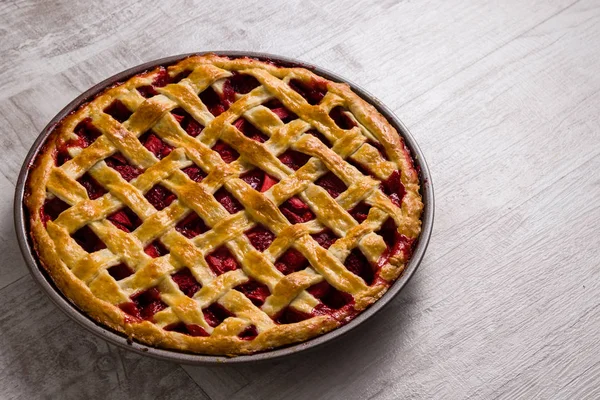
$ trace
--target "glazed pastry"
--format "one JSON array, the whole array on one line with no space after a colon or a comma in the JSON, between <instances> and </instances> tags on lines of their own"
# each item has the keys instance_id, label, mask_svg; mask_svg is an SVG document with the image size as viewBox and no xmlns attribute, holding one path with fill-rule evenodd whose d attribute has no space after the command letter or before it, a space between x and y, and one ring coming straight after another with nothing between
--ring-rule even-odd
<instances>
[{"instance_id":1,"label":"glazed pastry","mask_svg":"<svg viewBox=\"0 0 600 400\"><path fill-rule=\"evenodd\" d=\"M419 191L419 179L410 154L399 134L375 108L353 93L348 85L330 81L306 69L249 58L232 58L210 54L189 57L173 65L142 73L106 90L63 119L52 132L31 167L26 186L26 204L30 217L30 232L39 260L63 294L96 321L147 345L204 354L225 355L249 354L308 340L343 325L380 298L404 270L421 229L422 200Z\"/></svg>"}]
</instances>

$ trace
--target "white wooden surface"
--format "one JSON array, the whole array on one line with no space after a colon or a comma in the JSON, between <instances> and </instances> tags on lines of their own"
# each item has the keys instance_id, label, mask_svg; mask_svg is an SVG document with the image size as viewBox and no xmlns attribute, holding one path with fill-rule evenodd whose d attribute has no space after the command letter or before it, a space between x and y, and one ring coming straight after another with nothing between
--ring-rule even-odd
<instances>
[{"instance_id":1,"label":"white wooden surface","mask_svg":"<svg viewBox=\"0 0 600 400\"><path fill-rule=\"evenodd\" d=\"M117 0L99 2L0 0L0 332L0 398L113 398L286 399L327 398L360 399L432 398L600 398L600 236L600 0L478 0L345 2L341 0L269 2L124 2ZM20 164L39 131L64 105L93 84L133 65L172 54L219 49L262 51L293 57L331 69L368 89L393 109L414 133L432 169L437 200L435 229L428 252L417 274L396 300L365 326L315 352L272 363L215 368L184 367L127 353L89 335L58 311L31 281L17 247L12 222L12 196Z\"/></svg>"}]
</instances>

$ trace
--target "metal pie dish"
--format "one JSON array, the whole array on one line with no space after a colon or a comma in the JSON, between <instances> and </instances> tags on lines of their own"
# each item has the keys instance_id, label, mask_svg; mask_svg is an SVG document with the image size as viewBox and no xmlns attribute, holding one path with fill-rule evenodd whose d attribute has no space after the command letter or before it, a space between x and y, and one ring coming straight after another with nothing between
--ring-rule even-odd
<instances>
[{"instance_id":1,"label":"metal pie dish","mask_svg":"<svg viewBox=\"0 0 600 400\"><path fill-rule=\"evenodd\" d=\"M333 73L318 67L296 60L264 53L223 51L182 54L148 62L119 73L99 83L80 95L58 113L44 128L32 146L25 159L18 178L14 201L14 215L15 229L22 254L33 278L59 309L80 325L97 336L111 343L134 352L173 362L196 365L210 365L255 362L280 358L315 348L346 334L373 316L394 298L408 282L418 267L425 253L432 232L434 213L434 196L430 172L422 153L415 140L406 127L384 104L360 87ZM331 81L348 83L353 91L379 111L401 135L414 160L420 181L420 191L424 205L422 217L422 229L412 256L402 274L388 289L381 298L360 313L348 323L327 333L304 342L259 353L232 357L205 355L148 346L98 323L66 298L56 286L40 262L33 246L29 231L29 213L24 204L25 186L30 168L38 153L57 124L66 116L107 88L124 81L135 75L159 66L168 66L192 55L206 54L213 53L234 58L246 56L262 60L269 60L285 66L294 66L306 68Z\"/></svg>"}]
</instances>

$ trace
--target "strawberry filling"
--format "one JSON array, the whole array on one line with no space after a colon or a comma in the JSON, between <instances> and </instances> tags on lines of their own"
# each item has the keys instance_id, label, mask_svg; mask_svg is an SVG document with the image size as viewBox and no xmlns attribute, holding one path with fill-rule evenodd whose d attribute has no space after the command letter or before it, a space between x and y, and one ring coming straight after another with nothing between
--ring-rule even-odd
<instances>
[{"instance_id":1,"label":"strawberry filling","mask_svg":"<svg viewBox=\"0 0 600 400\"><path fill-rule=\"evenodd\" d=\"M193 137L197 137L203 130L203 126L184 110L181 108L177 108L171 111L171 112L174 117L180 125L184 131Z\"/></svg>"},{"instance_id":2,"label":"strawberry filling","mask_svg":"<svg viewBox=\"0 0 600 400\"><path fill-rule=\"evenodd\" d=\"M213 303L208 307L203 310L204 317L207 323L212 327L216 327L220 324L227 318L233 316L228 310L218 303Z\"/></svg>"},{"instance_id":3,"label":"strawberry filling","mask_svg":"<svg viewBox=\"0 0 600 400\"><path fill-rule=\"evenodd\" d=\"M283 123L287 123L293 120L298 118L296 114L287 109L279 100L273 99L262 105L268 108L281 119Z\"/></svg>"},{"instance_id":4,"label":"strawberry filling","mask_svg":"<svg viewBox=\"0 0 600 400\"><path fill-rule=\"evenodd\" d=\"M206 256L205 258L208 264L213 271L217 276L227 272L235 270L239 268L238 262L231 253L225 246L221 246L211 253Z\"/></svg>"},{"instance_id":5,"label":"strawberry filling","mask_svg":"<svg viewBox=\"0 0 600 400\"><path fill-rule=\"evenodd\" d=\"M177 224L175 229L184 236L189 239L191 239L198 235L203 233L207 231L208 229L203 219L198 216L194 211L186 217Z\"/></svg>"},{"instance_id":6,"label":"strawberry filling","mask_svg":"<svg viewBox=\"0 0 600 400\"><path fill-rule=\"evenodd\" d=\"M233 91L242 94L246 94L261 84L251 75L241 74L235 71L228 81Z\"/></svg>"},{"instance_id":7,"label":"strawberry filling","mask_svg":"<svg viewBox=\"0 0 600 400\"><path fill-rule=\"evenodd\" d=\"M324 188L329 194L332 198L336 198L348 188L341 179L337 177L334 173L329 172L323 176L316 181L315 184L320 186Z\"/></svg>"},{"instance_id":8,"label":"strawberry filling","mask_svg":"<svg viewBox=\"0 0 600 400\"><path fill-rule=\"evenodd\" d=\"M258 307L262 306L264 304L265 300L270 294L270 292L267 286L251 278L247 283L237 286L235 289L241 292L252 301L252 303Z\"/></svg>"},{"instance_id":9,"label":"strawberry filling","mask_svg":"<svg viewBox=\"0 0 600 400\"><path fill-rule=\"evenodd\" d=\"M157 258L165 255L168 254L168 251L160 241L161 240L155 240L155 241L149 244L144 250L144 252L153 258Z\"/></svg>"},{"instance_id":10,"label":"strawberry filling","mask_svg":"<svg viewBox=\"0 0 600 400\"><path fill-rule=\"evenodd\" d=\"M239 157L239 153L234 149L226 143L220 140L215 143L212 150L217 152L226 163L230 163L234 161Z\"/></svg>"},{"instance_id":11,"label":"strawberry filling","mask_svg":"<svg viewBox=\"0 0 600 400\"><path fill-rule=\"evenodd\" d=\"M131 296L131 302L123 303L119 305L122 310L136 319L141 320L152 320L152 317L158 312L166 308L168 306L161 300L158 288L154 287Z\"/></svg>"},{"instance_id":12,"label":"strawberry filling","mask_svg":"<svg viewBox=\"0 0 600 400\"><path fill-rule=\"evenodd\" d=\"M204 177L206 177L206 173L199 167L195 165L188 167L187 167L181 170L187 174L189 178L196 182L201 182Z\"/></svg>"},{"instance_id":13,"label":"strawberry filling","mask_svg":"<svg viewBox=\"0 0 600 400\"><path fill-rule=\"evenodd\" d=\"M128 182L136 178L143 173L143 170L131 165L121 153L117 153L112 156L104 160L109 167L114 169Z\"/></svg>"},{"instance_id":14,"label":"strawberry filling","mask_svg":"<svg viewBox=\"0 0 600 400\"><path fill-rule=\"evenodd\" d=\"M139 139L143 146L147 148L151 152L159 159L166 157L174 148L163 141L152 131L148 131L148 132L141 136Z\"/></svg>"},{"instance_id":15,"label":"strawberry filling","mask_svg":"<svg viewBox=\"0 0 600 400\"><path fill-rule=\"evenodd\" d=\"M367 219L371 206L361 201L360 203L356 205L353 209L349 211L350 215L359 223L361 223L365 220Z\"/></svg>"},{"instance_id":16,"label":"strawberry filling","mask_svg":"<svg viewBox=\"0 0 600 400\"><path fill-rule=\"evenodd\" d=\"M246 120L244 118L240 118L233 123L233 125L247 137L260 143L267 141L269 137L263 133Z\"/></svg>"},{"instance_id":17,"label":"strawberry filling","mask_svg":"<svg viewBox=\"0 0 600 400\"><path fill-rule=\"evenodd\" d=\"M394 220L390 216L382 226L382 228L377 233L382 236L387 246L387 248L378 261L377 266L378 269L385 265L390 258L402 252L404 260L408 260L412 254L416 241L399 233Z\"/></svg>"},{"instance_id":18,"label":"strawberry filling","mask_svg":"<svg viewBox=\"0 0 600 400\"><path fill-rule=\"evenodd\" d=\"M177 199L177 196L161 185L157 184L147 192L144 196L158 211L162 210L171 204L175 200Z\"/></svg>"},{"instance_id":19,"label":"strawberry filling","mask_svg":"<svg viewBox=\"0 0 600 400\"><path fill-rule=\"evenodd\" d=\"M141 225L141 221L139 218L130 208L126 207L114 213L107 217L110 222L118 228L125 232L131 232Z\"/></svg>"},{"instance_id":20,"label":"strawberry filling","mask_svg":"<svg viewBox=\"0 0 600 400\"><path fill-rule=\"evenodd\" d=\"M134 272L131 268L124 263L122 263L115 266L113 266L107 269L108 273L116 280L118 281L126 278L129 276L131 276Z\"/></svg>"},{"instance_id":21,"label":"strawberry filling","mask_svg":"<svg viewBox=\"0 0 600 400\"><path fill-rule=\"evenodd\" d=\"M284 164L293 170L297 170L301 167L307 163L311 156L305 154L291 149L285 152L279 156L279 160Z\"/></svg>"},{"instance_id":22,"label":"strawberry filling","mask_svg":"<svg viewBox=\"0 0 600 400\"><path fill-rule=\"evenodd\" d=\"M240 178L247 183L254 189L258 191L263 192L267 191L267 190L278 182L278 180L270 176L263 171L257 168L250 171L240 176Z\"/></svg>"},{"instance_id":23,"label":"strawberry filling","mask_svg":"<svg viewBox=\"0 0 600 400\"><path fill-rule=\"evenodd\" d=\"M247 236L251 243L258 251L263 252L268 248L275 238L274 234L263 226L262 225L258 225L253 228L245 232L246 237Z\"/></svg>"},{"instance_id":24,"label":"strawberry filling","mask_svg":"<svg viewBox=\"0 0 600 400\"><path fill-rule=\"evenodd\" d=\"M303 97L309 104L314 105L319 104L327 92L327 87L325 83L318 82L316 81L312 81L307 84L299 80L293 79L289 82L289 86Z\"/></svg>"},{"instance_id":25,"label":"strawberry filling","mask_svg":"<svg viewBox=\"0 0 600 400\"><path fill-rule=\"evenodd\" d=\"M403 198L406 192L404 186L401 181L401 176L400 172L396 170L390 175L386 181L382 182L382 189L384 192L396 206L401 207Z\"/></svg>"},{"instance_id":26,"label":"strawberry filling","mask_svg":"<svg viewBox=\"0 0 600 400\"><path fill-rule=\"evenodd\" d=\"M94 200L104 195L107 191L93 178L87 173L80 177L77 181L86 189L88 196L90 200Z\"/></svg>"},{"instance_id":27,"label":"strawberry filling","mask_svg":"<svg viewBox=\"0 0 600 400\"><path fill-rule=\"evenodd\" d=\"M293 248L290 248L280 256L275 262L275 266L282 274L287 275L305 269L309 264L308 260L297 250Z\"/></svg>"},{"instance_id":28,"label":"strawberry filling","mask_svg":"<svg viewBox=\"0 0 600 400\"><path fill-rule=\"evenodd\" d=\"M294 196L286 201L279 207L281 211L292 224L303 223L311 220L315 218L315 216L310 209L307 204L303 202L300 198Z\"/></svg>"},{"instance_id":29,"label":"strawberry filling","mask_svg":"<svg viewBox=\"0 0 600 400\"><path fill-rule=\"evenodd\" d=\"M324 230L316 234L312 234L313 239L322 247L326 249L328 249L338 238L331 230L327 229Z\"/></svg>"},{"instance_id":30,"label":"strawberry filling","mask_svg":"<svg viewBox=\"0 0 600 400\"><path fill-rule=\"evenodd\" d=\"M133 114L127 107L126 105L119 100L114 100L109 106L104 109L104 112L112 117L116 120L122 123L129 119L129 117Z\"/></svg>"},{"instance_id":31,"label":"strawberry filling","mask_svg":"<svg viewBox=\"0 0 600 400\"><path fill-rule=\"evenodd\" d=\"M106 245L102 241L90 227L86 225L71 235L74 240L88 253L92 253L106 248Z\"/></svg>"},{"instance_id":32,"label":"strawberry filling","mask_svg":"<svg viewBox=\"0 0 600 400\"><path fill-rule=\"evenodd\" d=\"M329 115L340 129L348 130L358 125L346 114L346 110L341 106L337 106L331 110Z\"/></svg>"},{"instance_id":33,"label":"strawberry filling","mask_svg":"<svg viewBox=\"0 0 600 400\"><path fill-rule=\"evenodd\" d=\"M356 275L361 277L367 285L371 285L374 282L375 272L373 268L361 251L356 247L347 257L343 265L351 272Z\"/></svg>"},{"instance_id":34,"label":"strawberry filling","mask_svg":"<svg viewBox=\"0 0 600 400\"><path fill-rule=\"evenodd\" d=\"M44 224L48 221L52 221L56 219L64 211L71 207L59 198L55 197L51 199L46 199L45 202L40 211L42 222L43 220Z\"/></svg>"},{"instance_id":35,"label":"strawberry filling","mask_svg":"<svg viewBox=\"0 0 600 400\"><path fill-rule=\"evenodd\" d=\"M203 328L198 325L194 324L186 324L182 322L177 322L179 323L169 324L163 328L167 331L172 331L196 337L199 336L205 337L210 336Z\"/></svg>"},{"instance_id":36,"label":"strawberry filling","mask_svg":"<svg viewBox=\"0 0 600 400\"><path fill-rule=\"evenodd\" d=\"M214 195L215 199L231 214L234 214L242 210L243 208L239 201L232 196L224 187L220 188Z\"/></svg>"},{"instance_id":37,"label":"strawberry filling","mask_svg":"<svg viewBox=\"0 0 600 400\"><path fill-rule=\"evenodd\" d=\"M188 268L184 268L171 276L173 281L177 284L180 290L187 296L191 298L202 287L196 280Z\"/></svg>"}]
</instances>

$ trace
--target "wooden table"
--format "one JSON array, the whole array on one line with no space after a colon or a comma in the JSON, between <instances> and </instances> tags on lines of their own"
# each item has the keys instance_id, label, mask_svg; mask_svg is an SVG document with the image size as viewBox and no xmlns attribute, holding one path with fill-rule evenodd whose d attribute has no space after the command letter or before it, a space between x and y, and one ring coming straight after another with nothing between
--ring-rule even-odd
<instances>
[{"instance_id":1,"label":"wooden table","mask_svg":"<svg viewBox=\"0 0 600 400\"><path fill-rule=\"evenodd\" d=\"M600 2L596 0L480 0L344 2L340 1L238 2L224 5L219 2L124 2L116 0L98 2L5 0L0 3L0 189L0 398L97 398L294 399L321 398L364 399L429 398L600 398L600 205ZM367 324L315 352L265 364L224 367L187 367L142 357L114 347L88 334L55 308L30 278L17 246L13 227L12 200L14 187L23 158L41 129L63 106L92 85L128 67L169 55L210 49L261 51L293 57L336 71L379 97L409 126L424 152L432 171L437 200L435 228L427 255L412 281L390 305Z\"/></svg>"}]
</instances>

